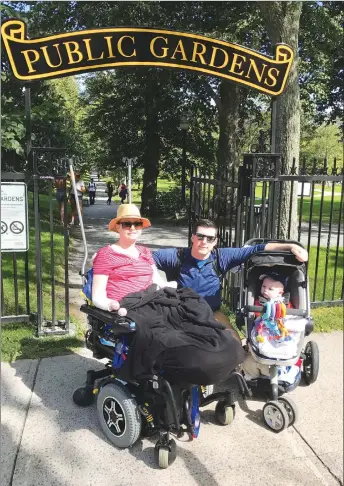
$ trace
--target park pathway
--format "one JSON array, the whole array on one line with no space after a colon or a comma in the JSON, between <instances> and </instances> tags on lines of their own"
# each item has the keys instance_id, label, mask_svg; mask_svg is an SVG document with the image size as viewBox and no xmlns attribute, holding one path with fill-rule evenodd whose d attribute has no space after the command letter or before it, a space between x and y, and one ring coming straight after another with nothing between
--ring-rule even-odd
<instances>
[{"instance_id":1,"label":"park pathway","mask_svg":"<svg viewBox=\"0 0 344 486\"><path fill-rule=\"evenodd\" d=\"M343 480L343 333L338 331L330 334L318 334L312 337L319 345L321 361L318 381L310 387L300 386L290 394L299 407L299 420L281 434L275 434L264 427L262 419L263 402L257 399L237 402L234 422L228 427L218 426L214 421L213 404L202 411L200 436L197 440L189 441L185 438L178 440L178 458L168 470L159 470L153 461L155 439L140 439L130 450L118 450L109 443L100 429L95 405L80 409L72 401L73 391L84 383L86 369L100 369L104 364L93 359L90 350L82 349L72 355L36 360L20 360L14 363L2 363L1 486L92 486L96 484L126 486L165 486L169 485L198 486L342 486ZM84 221L89 250L89 260L97 249L113 241L115 236L107 228L110 219L116 215L117 205L106 206L105 197L99 196L95 205L85 208ZM161 226L157 225L143 232L142 242L153 248L171 246L185 246L187 242L187 228ZM79 229L74 229L73 247L70 257L71 294L76 308L83 302L79 294L81 280L78 274L83 256ZM221 387L233 389L233 383L227 382Z\"/></svg>"}]
</instances>

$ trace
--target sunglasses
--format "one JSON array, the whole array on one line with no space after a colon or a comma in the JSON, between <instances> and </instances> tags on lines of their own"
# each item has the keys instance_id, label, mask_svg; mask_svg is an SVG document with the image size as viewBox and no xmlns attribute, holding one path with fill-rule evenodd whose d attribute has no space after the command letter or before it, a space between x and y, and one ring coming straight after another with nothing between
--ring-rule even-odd
<instances>
[{"instance_id":1,"label":"sunglasses","mask_svg":"<svg viewBox=\"0 0 344 486\"><path fill-rule=\"evenodd\" d=\"M208 243L212 243L216 240L216 236L210 236L204 235L200 233L196 233L196 235L194 235L198 238L197 239L201 241L204 240L205 237Z\"/></svg>"},{"instance_id":2,"label":"sunglasses","mask_svg":"<svg viewBox=\"0 0 344 486\"><path fill-rule=\"evenodd\" d=\"M120 223L123 228L125 228L130 229L133 225L136 228L142 228L143 226L143 222L141 221L135 221L133 222L129 221L125 221Z\"/></svg>"}]
</instances>

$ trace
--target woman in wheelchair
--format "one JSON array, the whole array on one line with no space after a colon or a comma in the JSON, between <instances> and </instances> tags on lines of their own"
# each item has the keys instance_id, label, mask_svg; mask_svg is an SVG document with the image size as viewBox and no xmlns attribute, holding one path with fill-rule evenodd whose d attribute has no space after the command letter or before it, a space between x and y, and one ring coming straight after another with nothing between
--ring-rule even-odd
<instances>
[{"instance_id":1,"label":"woman in wheelchair","mask_svg":"<svg viewBox=\"0 0 344 486\"><path fill-rule=\"evenodd\" d=\"M127 294L144 290L154 283L161 288L167 286L177 288L177 282L165 282L160 276L153 259L150 250L142 246L136 245L136 242L143 230L151 225L149 220L141 217L139 209L133 204L119 206L117 217L110 221L109 229L119 234L119 239L113 244L105 247L98 251L93 261L92 303L100 309L111 311L118 311L118 315L126 315L126 310L120 307L119 303Z\"/></svg>"},{"instance_id":2,"label":"woman in wheelchair","mask_svg":"<svg viewBox=\"0 0 344 486\"><path fill-rule=\"evenodd\" d=\"M155 450L155 456L160 467L166 467L174 460L176 453L176 443L169 437L172 430L178 435L186 431L193 437L197 437L200 424L199 408L217 400L215 415L220 424L228 425L234 418L234 398L231 392L218 392L207 397L206 386L226 380L234 368L243 361L244 352L240 343L236 341L220 322L216 321L206 301L190 289L176 290L176 282L166 283L161 279L150 252L147 248L135 244L143 229L150 226L149 220L141 217L139 209L133 204L119 206L117 216L109 223L109 229L118 233L119 239L114 243L99 250L93 260L92 302L95 307L84 305L80 309L88 315L88 321L92 329L86 335L86 345L93 351L94 357L111 359L105 370L87 372L86 386L75 391L73 398L75 403L83 406L91 404L93 397L97 393L97 409L101 426L108 439L118 447L130 447L139 437L142 431L159 432L159 438Z\"/></svg>"}]
</instances>

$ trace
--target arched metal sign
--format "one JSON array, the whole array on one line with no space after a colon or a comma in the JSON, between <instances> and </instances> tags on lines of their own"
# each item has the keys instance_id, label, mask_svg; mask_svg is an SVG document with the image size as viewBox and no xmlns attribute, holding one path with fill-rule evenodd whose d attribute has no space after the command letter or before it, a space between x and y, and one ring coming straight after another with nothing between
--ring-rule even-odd
<instances>
[{"instance_id":1,"label":"arched metal sign","mask_svg":"<svg viewBox=\"0 0 344 486\"><path fill-rule=\"evenodd\" d=\"M194 34L159 29L143 28L116 28L94 29L54 35L30 40L27 36L27 28L25 22L18 20L9 20L3 24L1 29L2 37L14 75L18 79L24 81L47 79L124 66L154 66L170 68L184 69L222 78L245 85L272 96L280 95L284 90L293 59L293 50L285 44L278 44L276 48L275 59L245 47L239 45Z\"/></svg>"}]
</instances>

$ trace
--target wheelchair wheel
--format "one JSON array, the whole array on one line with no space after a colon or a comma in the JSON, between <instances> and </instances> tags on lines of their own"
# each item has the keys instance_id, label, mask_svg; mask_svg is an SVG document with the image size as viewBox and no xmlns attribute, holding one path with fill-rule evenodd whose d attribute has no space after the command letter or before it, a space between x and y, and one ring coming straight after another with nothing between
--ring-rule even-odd
<instances>
[{"instance_id":1,"label":"wheelchair wheel","mask_svg":"<svg viewBox=\"0 0 344 486\"><path fill-rule=\"evenodd\" d=\"M229 405L225 402L221 401L219 401L216 406L215 409L215 417L218 423L222 425L228 425L233 422L235 415L235 410L234 405Z\"/></svg>"},{"instance_id":2,"label":"wheelchair wheel","mask_svg":"<svg viewBox=\"0 0 344 486\"><path fill-rule=\"evenodd\" d=\"M73 396L73 400L76 405L83 407L89 406L93 403L94 397L93 391L93 387L81 387L83 388L79 388L74 392Z\"/></svg>"},{"instance_id":3,"label":"wheelchair wheel","mask_svg":"<svg viewBox=\"0 0 344 486\"><path fill-rule=\"evenodd\" d=\"M170 439L167 445L162 445L156 444L154 452L155 457L155 461L161 469L165 469L175 461L177 452L176 451L177 447L174 439Z\"/></svg>"},{"instance_id":4,"label":"wheelchair wheel","mask_svg":"<svg viewBox=\"0 0 344 486\"><path fill-rule=\"evenodd\" d=\"M304 380L307 385L313 384L317 379L319 371L319 349L317 343L313 341L310 341L306 344L304 353L305 357L303 364L303 376Z\"/></svg>"},{"instance_id":5,"label":"wheelchair wheel","mask_svg":"<svg viewBox=\"0 0 344 486\"><path fill-rule=\"evenodd\" d=\"M135 399L127 389L122 385L118 383L109 383L102 388L99 393L97 399L97 410L100 424L106 436L112 444L120 448L127 448L133 445L138 439L141 432L142 422L140 413Z\"/></svg>"}]
</instances>

